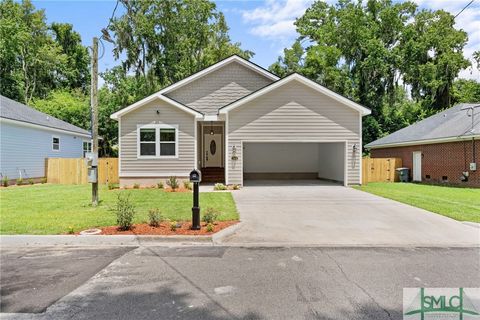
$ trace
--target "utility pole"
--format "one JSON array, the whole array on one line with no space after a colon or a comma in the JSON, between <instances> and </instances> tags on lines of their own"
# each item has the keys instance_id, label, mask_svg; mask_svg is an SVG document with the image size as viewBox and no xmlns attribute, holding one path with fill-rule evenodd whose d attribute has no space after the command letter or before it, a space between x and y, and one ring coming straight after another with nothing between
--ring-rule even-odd
<instances>
[{"instance_id":1,"label":"utility pole","mask_svg":"<svg viewBox=\"0 0 480 320\"><path fill-rule=\"evenodd\" d=\"M92 146L93 159L92 163L92 167L95 177L92 183L92 206L98 206L98 138L98 41L99 41L97 37L94 37L93 40L92 50L91 73L91 124Z\"/></svg>"}]
</instances>

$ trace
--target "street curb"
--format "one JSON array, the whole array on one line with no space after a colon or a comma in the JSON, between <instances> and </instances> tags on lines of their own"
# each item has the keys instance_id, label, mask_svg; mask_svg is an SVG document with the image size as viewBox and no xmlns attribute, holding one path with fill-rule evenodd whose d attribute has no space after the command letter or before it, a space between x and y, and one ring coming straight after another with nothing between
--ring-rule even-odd
<instances>
[{"instance_id":1,"label":"street curb","mask_svg":"<svg viewBox=\"0 0 480 320\"><path fill-rule=\"evenodd\" d=\"M243 222L239 221L239 222L220 231L212 235L212 241L215 245L219 245L224 243L221 241L227 238L234 234L242 227L243 227Z\"/></svg>"},{"instance_id":2,"label":"street curb","mask_svg":"<svg viewBox=\"0 0 480 320\"><path fill-rule=\"evenodd\" d=\"M154 245L182 245L205 244L212 244L212 236L184 236L180 235L166 236L151 236L147 235L143 236L129 235L2 235L0 238L1 247L39 246L103 246L131 246Z\"/></svg>"},{"instance_id":3,"label":"street curb","mask_svg":"<svg viewBox=\"0 0 480 320\"><path fill-rule=\"evenodd\" d=\"M460 223L462 223L462 224L473 227L478 228L480 228L480 223L472 222L468 221L464 221Z\"/></svg>"},{"instance_id":4,"label":"street curb","mask_svg":"<svg viewBox=\"0 0 480 320\"><path fill-rule=\"evenodd\" d=\"M159 236L151 235L0 235L0 246L5 247L36 246L105 246L138 246L171 245L212 245L233 234L237 231L241 224L240 222L211 235L199 235L195 236L183 235Z\"/></svg>"}]
</instances>

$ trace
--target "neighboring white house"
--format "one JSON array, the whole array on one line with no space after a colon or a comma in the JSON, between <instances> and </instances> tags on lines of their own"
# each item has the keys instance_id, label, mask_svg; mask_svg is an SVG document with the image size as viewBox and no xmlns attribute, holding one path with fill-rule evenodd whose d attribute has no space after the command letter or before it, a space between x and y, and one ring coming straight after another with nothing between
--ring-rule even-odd
<instances>
[{"instance_id":1,"label":"neighboring white house","mask_svg":"<svg viewBox=\"0 0 480 320\"><path fill-rule=\"evenodd\" d=\"M203 181L243 184L246 179L324 179L337 181L345 185L361 184L361 174L362 116L370 114L370 110L298 74L292 74L282 79L262 68L238 56L232 56L205 69L115 113L111 117L119 122L119 173L121 186L137 183L151 185L172 175L185 179L193 168L201 169Z\"/></svg>"},{"instance_id":2,"label":"neighboring white house","mask_svg":"<svg viewBox=\"0 0 480 320\"><path fill-rule=\"evenodd\" d=\"M14 179L21 178L37 178L45 176L45 158L81 158L91 147L91 137L88 131L75 126L3 96L0 96L0 173L2 178Z\"/></svg>"}]
</instances>

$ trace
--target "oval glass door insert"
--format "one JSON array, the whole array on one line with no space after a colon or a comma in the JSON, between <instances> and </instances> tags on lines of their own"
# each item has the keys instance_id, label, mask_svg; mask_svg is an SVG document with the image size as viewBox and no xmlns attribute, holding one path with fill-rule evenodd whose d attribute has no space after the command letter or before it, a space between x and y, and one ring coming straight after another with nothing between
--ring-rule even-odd
<instances>
[{"instance_id":1,"label":"oval glass door insert","mask_svg":"<svg viewBox=\"0 0 480 320\"><path fill-rule=\"evenodd\" d=\"M210 151L211 155L215 155L216 151L216 144L215 140L212 140L210 144Z\"/></svg>"}]
</instances>

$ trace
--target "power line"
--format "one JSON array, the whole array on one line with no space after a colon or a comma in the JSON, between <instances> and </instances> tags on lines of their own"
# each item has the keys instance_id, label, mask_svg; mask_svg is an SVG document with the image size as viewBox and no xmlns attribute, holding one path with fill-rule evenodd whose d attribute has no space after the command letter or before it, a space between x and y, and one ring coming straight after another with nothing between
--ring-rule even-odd
<instances>
[{"instance_id":1,"label":"power line","mask_svg":"<svg viewBox=\"0 0 480 320\"><path fill-rule=\"evenodd\" d=\"M473 3L475 0L471 0L465 7L454 16L454 19L458 16Z\"/></svg>"}]
</instances>

